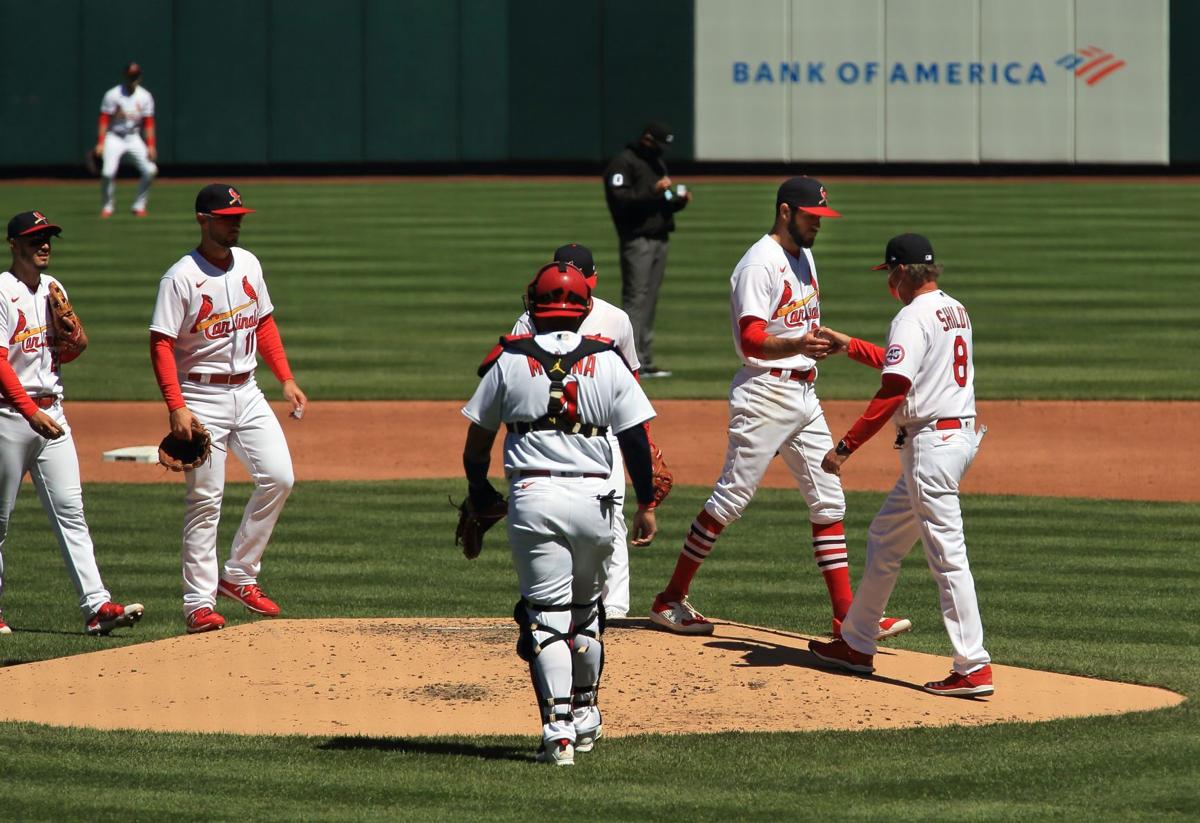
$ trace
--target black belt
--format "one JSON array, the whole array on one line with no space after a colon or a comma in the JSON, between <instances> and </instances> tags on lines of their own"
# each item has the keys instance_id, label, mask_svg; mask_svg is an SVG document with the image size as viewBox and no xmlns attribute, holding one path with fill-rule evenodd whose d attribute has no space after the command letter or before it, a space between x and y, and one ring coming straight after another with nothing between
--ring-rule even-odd
<instances>
[{"instance_id":1,"label":"black belt","mask_svg":"<svg viewBox=\"0 0 1200 823\"><path fill-rule=\"evenodd\" d=\"M608 430L607 426L598 426L590 424L564 422L560 423L551 423L545 419L536 421L507 423L506 428L509 433L526 434L533 431L554 430L569 434L574 434L586 437L606 436Z\"/></svg>"},{"instance_id":2,"label":"black belt","mask_svg":"<svg viewBox=\"0 0 1200 823\"><path fill-rule=\"evenodd\" d=\"M513 471L509 479L516 479L526 477L548 477L552 476L567 477L579 477L593 479L607 479L609 475L605 473L584 473L564 471L559 471L532 469L523 469Z\"/></svg>"}]
</instances>

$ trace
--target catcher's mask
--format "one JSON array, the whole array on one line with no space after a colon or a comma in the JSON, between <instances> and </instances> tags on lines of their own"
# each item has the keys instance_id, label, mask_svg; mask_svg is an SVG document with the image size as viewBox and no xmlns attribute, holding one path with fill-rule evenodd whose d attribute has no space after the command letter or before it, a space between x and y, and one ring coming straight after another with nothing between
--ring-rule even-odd
<instances>
[{"instance_id":1,"label":"catcher's mask","mask_svg":"<svg viewBox=\"0 0 1200 823\"><path fill-rule=\"evenodd\" d=\"M525 298L526 309L534 320L553 318L566 318L581 321L590 312L592 305L591 290L583 273L573 265L563 262L555 262L542 266L528 286Z\"/></svg>"}]
</instances>

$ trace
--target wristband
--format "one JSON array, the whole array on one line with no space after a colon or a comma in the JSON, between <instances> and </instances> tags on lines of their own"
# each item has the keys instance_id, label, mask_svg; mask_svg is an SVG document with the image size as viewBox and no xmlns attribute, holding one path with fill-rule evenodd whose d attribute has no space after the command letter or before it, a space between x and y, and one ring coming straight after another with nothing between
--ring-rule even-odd
<instances>
[{"instance_id":1,"label":"wristband","mask_svg":"<svg viewBox=\"0 0 1200 823\"><path fill-rule=\"evenodd\" d=\"M850 448L844 439L841 439L837 444L835 448L835 453L839 456L848 456L853 453L853 449Z\"/></svg>"}]
</instances>

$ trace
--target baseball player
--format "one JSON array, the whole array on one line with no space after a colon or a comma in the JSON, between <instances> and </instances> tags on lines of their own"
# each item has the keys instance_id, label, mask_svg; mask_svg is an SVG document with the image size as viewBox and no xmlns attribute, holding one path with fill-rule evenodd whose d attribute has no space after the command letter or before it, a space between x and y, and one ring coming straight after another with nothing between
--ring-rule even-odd
<instances>
[{"instance_id":1,"label":"baseball player","mask_svg":"<svg viewBox=\"0 0 1200 823\"><path fill-rule=\"evenodd\" d=\"M243 216L254 211L245 207L238 190L225 184L210 184L200 191L194 204L202 242L171 267L161 279L150 328L151 354L156 378L168 408L171 433L189 440L196 420L208 429L214 446L210 462L188 473L182 552L184 590L183 605L188 634L223 628L225 620L214 610L217 594L237 601L256 614L277 616L281 609L258 586L261 559L295 478L285 435L254 377L259 352L278 380L295 419L302 417L308 399L293 378L273 314L273 306L258 258L237 245ZM218 569L216 542L224 484L226 447L248 468L255 485L223 570Z\"/></svg>"},{"instance_id":2,"label":"baseball player","mask_svg":"<svg viewBox=\"0 0 1200 823\"><path fill-rule=\"evenodd\" d=\"M25 472L29 473L49 519L78 596L87 634L103 635L118 627L133 626L144 614L144 606L134 603L124 605L113 602L101 579L83 509L78 457L62 403L61 365L76 358L88 344L80 325L78 337L72 343L58 339L47 312L51 284L62 285L46 272L50 262L53 239L62 232L40 212L32 211L15 215L7 225L7 239L13 256L8 270L0 274L0 594L3 590L3 549L12 510ZM0 613L0 634L12 633Z\"/></svg>"},{"instance_id":3,"label":"baseball player","mask_svg":"<svg viewBox=\"0 0 1200 823\"><path fill-rule=\"evenodd\" d=\"M628 316L623 310L593 295L591 311L584 318L578 330L579 334L587 336L597 335L611 339L635 377L640 366L637 355L632 325ZM629 578L629 560L626 523L622 516L614 519L613 552L604 562L606 579L602 598L607 619L626 618L630 607ZM590 289L594 291L598 279L592 253L587 247L572 243L558 248L554 254L554 261L570 263L583 273ZM625 470L615 435L610 431L608 436L613 456L613 467L610 479L618 492L616 505L619 511L623 505L625 488ZM533 334L535 331L527 310L516 320L511 335Z\"/></svg>"},{"instance_id":4,"label":"baseball player","mask_svg":"<svg viewBox=\"0 0 1200 823\"><path fill-rule=\"evenodd\" d=\"M575 752L591 751L603 728L596 698L603 661L601 594L604 582L604 561L613 549L614 520L622 517L616 485L612 480L613 450L605 433L613 430L630 472L639 504L633 526L633 545L648 545L656 532L649 442L643 424L654 416L653 408L610 339L580 336L578 328L594 305L584 274L569 263L552 263L540 269L528 287L526 300L536 335L508 337L480 368L482 381L462 412L470 421L462 459L473 499L495 496L487 478L492 444L502 423L507 429L503 463L509 483L508 537L522 595L513 615L520 627L519 655L529 663L542 720L541 762L572 766Z\"/></svg>"},{"instance_id":5,"label":"baseball player","mask_svg":"<svg viewBox=\"0 0 1200 823\"><path fill-rule=\"evenodd\" d=\"M983 633L974 583L967 559L958 488L975 455L986 426L976 431L972 323L964 306L937 286L943 267L936 262L930 241L919 234L895 236L886 247L885 262L874 270L887 269L889 291L904 305L892 321L885 349L826 328L820 332L853 359L882 370L882 386L863 414L822 461L822 468L834 477L852 453L892 419L897 424L902 473L869 528L866 568L839 638L829 642L812 641L809 649L821 659L851 671L871 673L876 644L874 628L891 594L903 559L919 538L924 545L929 568L938 584L943 617L954 651L953 669L946 679L925 684L923 689L937 695L980 696L994 693L989 653L983 647Z\"/></svg>"},{"instance_id":6,"label":"baseball player","mask_svg":"<svg viewBox=\"0 0 1200 823\"><path fill-rule=\"evenodd\" d=\"M145 218L150 186L158 171L155 120L155 106L152 94L141 86L142 71L140 65L131 62L125 67L122 83L110 89L104 94L100 107L97 140L93 152L101 162L101 186L102 208L99 216L106 219L113 214L115 203L115 179L122 157L128 153L138 168L140 177L137 195L131 207L132 214ZM144 128L145 134L144 141L141 133Z\"/></svg>"},{"instance_id":7,"label":"baseball player","mask_svg":"<svg viewBox=\"0 0 1200 823\"><path fill-rule=\"evenodd\" d=\"M689 529L672 578L653 603L650 619L661 627L681 634L711 634L714 626L687 601L689 585L722 531L744 513L775 454L780 454L809 506L814 557L828 588L833 614L833 632L837 634L852 599L844 529L845 501L838 477L820 471L821 458L833 443L814 387L817 361L829 355L831 343L816 334L821 318L819 282L811 249L824 219L841 217L828 206L826 190L817 179L796 176L784 182L777 191L774 227L746 252L731 274L731 316L734 345L743 365L732 381L728 445L724 468L714 490ZM889 637L912 628L908 619L884 618L878 627L880 636Z\"/></svg>"}]
</instances>

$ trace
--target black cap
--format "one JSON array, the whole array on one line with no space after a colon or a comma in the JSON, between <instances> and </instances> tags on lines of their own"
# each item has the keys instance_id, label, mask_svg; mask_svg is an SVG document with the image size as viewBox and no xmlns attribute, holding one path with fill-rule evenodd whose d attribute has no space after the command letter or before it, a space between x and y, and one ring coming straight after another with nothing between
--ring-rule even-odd
<instances>
[{"instance_id":1,"label":"black cap","mask_svg":"<svg viewBox=\"0 0 1200 823\"><path fill-rule=\"evenodd\" d=\"M44 232L51 232L56 236L61 235L61 227L52 223L39 211L28 211L16 215L8 222L7 231L7 237L12 238Z\"/></svg>"},{"instance_id":2,"label":"black cap","mask_svg":"<svg viewBox=\"0 0 1200 823\"><path fill-rule=\"evenodd\" d=\"M934 252L930 241L922 235L911 233L905 233L892 238L887 244L885 252L885 262L872 268L872 270L881 270L898 265L935 263Z\"/></svg>"},{"instance_id":3,"label":"black cap","mask_svg":"<svg viewBox=\"0 0 1200 823\"><path fill-rule=\"evenodd\" d=\"M196 195L195 208L196 213L227 216L253 213L255 210L244 207L240 193L231 185L215 183L206 186Z\"/></svg>"},{"instance_id":4,"label":"black cap","mask_svg":"<svg viewBox=\"0 0 1200 823\"><path fill-rule=\"evenodd\" d=\"M786 203L793 207L817 216L834 218L841 217L840 213L828 207L827 192L819 180L805 176L789 178L781 184L777 192L776 210L781 203Z\"/></svg>"},{"instance_id":5,"label":"black cap","mask_svg":"<svg viewBox=\"0 0 1200 823\"><path fill-rule=\"evenodd\" d=\"M124 69L124 76L130 79L134 79L139 78L142 74L142 69L137 62L129 62Z\"/></svg>"},{"instance_id":6,"label":"black cap","mask_svg":"<svg viewBox=\"0 0 1200 823\"><path fill-rule=\"evenodd\" d=\"M661 121L650 121L643 127L643 133L648 134L660 145L669 145L673 143L674 139L673 131L669 125Z\"/></svg>"},{"instance_id":7,"label":"black cap","mask_svg":"<svg viewBox=\"0 0 1200 823\"><path fill-rule=\"evenodd\" d=\"M554 262L564 262L573 265L580 270L589 281L593 281L596 276L596 270L592 253L587 247L572 243L560 247L555 250L553 258ZM594 282L590 283L594 289Z\"/></svg>"}]
</instances>

